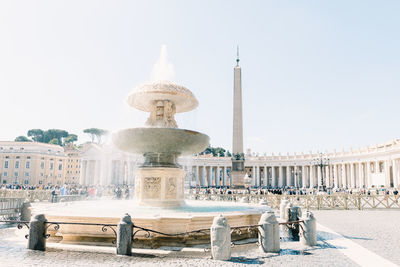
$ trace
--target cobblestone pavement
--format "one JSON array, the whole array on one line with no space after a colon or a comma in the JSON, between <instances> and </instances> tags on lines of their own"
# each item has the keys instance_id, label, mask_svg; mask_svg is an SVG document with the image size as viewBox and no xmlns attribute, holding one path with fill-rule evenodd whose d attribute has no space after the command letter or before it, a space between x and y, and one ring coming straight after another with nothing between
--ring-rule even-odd
<instances>
[{"instance_id":1,"label":"cobblestone pavement","mask_svg":"<svg viewBox=\"0 0 400 267\"><path fill-rule=\"evenodd\" d=\"M382 209L376 209L374 210L364 210L360 211L356 210L335 210L313 211L319 223L350 239L352 241L390 261L400 266L400 210L396 209L380 210Z\"/></svg>"},{"instance_id":2,"label":"cobblestone pavement","mask_svg":"<svg viewBox=\"0 0 400 267\"><path fill-rule=\"evenodd\" d=\"M9 229L0 229L0 263L1 267L16 266L107 266L246 266L251 265L274 266L357 266L342 254L322 241L319 242L317 247L312 248L306 247L301 247L298 242L281 242L281 253L262 253L255 244L247 245L239 245L234 247L231 261L225 262L211 260L210 253L197 250L192 252L179 252L163 251L150 254L149 250L143 251L131 257L121 256L115 256L115 248L93 247L83 247L67 245L60 245L48 243L48 248L46 252L30 251L26 249L26 241L24 237L25 231L13 228Z\"/></svg>"}]
</instances>

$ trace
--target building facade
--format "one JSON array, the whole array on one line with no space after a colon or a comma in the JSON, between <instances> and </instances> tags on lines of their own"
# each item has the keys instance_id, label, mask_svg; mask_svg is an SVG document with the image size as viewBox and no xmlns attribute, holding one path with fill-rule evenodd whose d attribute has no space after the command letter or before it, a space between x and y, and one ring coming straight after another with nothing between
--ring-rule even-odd
<instances>
[{"instance_id":1,"label":"building facade","mask_svg":"<svg viewBox=\"0 0 400 267\"><path fill-rule=\"evenodd\" d=\"M64 152L64 148L60 146L56 145L34 142L23 142L1 141L0 144L0 178L1 184L12 184L35 185L60 185L64 184L66 171L65 166L67 161L67 157Z\"/></svg>"},{"instance_id":2,"label":"building facade","mask_svg":"<svg viewBox=\"0 0 400 267\"><path fill-rule=\"evenodd\" d=\"M72 185L79 184L80 180L81 170L81 154L80 156L81 151L75 148L74 147L72 143L70 143L66 145L65 149L65 153L67 157L66 164L65 183L68 184Z\"/></svg>"},{"instance_id":3,"label":"building facade","mask_svg":"<svg viewBox=\"0 0 400 267\"><path fill-rule=\"evenodd\" d=\"M400 154L400 138L386 143L367 147L360 149L339 152L335 151L330 153L327 152L322 155L328 159L325 166L316 166L315 161L321 157L320 153L284 155L259 156L247 152L245 166L246 172L251 181L251 186L255 187L280 188L284 187L303 188L316 188L323 185L329 188L352 188L393 187L400 188L399 170ZM231 175L231 159L228 157L210 157L206 155L193 157L191 170L193 179L192 184L203 187L224 186L232 186Z\"/></svg>"}]
</instances>

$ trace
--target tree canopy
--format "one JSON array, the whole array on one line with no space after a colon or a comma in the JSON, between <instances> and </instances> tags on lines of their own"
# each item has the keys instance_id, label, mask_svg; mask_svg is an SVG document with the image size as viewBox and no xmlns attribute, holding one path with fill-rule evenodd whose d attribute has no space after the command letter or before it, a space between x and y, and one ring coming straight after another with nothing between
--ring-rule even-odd
<instances>
[{"instance_id":1,"label":"tree canopy","mask_svg":"<svg viewBox=\"0 0 400 267\"><path fill-rule=\"evenodd\" d=\"M43 131L45 130L39 129L30 129L27 133L28 137L31 137L33 141L52 144L63 145L67 144L68 143L74 142L78 140L78 136L74 134L69 134L67 131L59 129L50 129ZM17 136L18 140L25 140L23 136ZM31 140L25 137L27 141L31 141Z\"/></svg>"},{"instance_id":2,"label":"tree canopy","mask_svg":"<svg viewBox=\"0 0 400 267\"><path fill-rule=\"evenodd\" d=\"M212 154L213 156L217 156L224 157L225 155L226 150L224 148L218 147L213 148L215 147L208 146L203 152L199 153L200 155L207 154ZM229 154L228 155L229 157L230 152L228 151Z\"/></svg>"},{"instance_id":3,"label":"tree canopy","mask_svg":"<svg viewBox=\"0 0 400 267\"><path fill-rule=\"evenodd\" d=\"M68 143L72 143L78 140L78 139L77 135L73 134L69 134L65 139L64 137L64 145Z\"/></svg>"},{"instance_id":4,"label":"tree canopy","mask_svg":"<svg viewBox=\"0 0 400 267\"><path fill-rule=\"evenodd\" d=\"M90 136L92 144L94 142L95 138L97 139L98 143L101 143L102 139L102 135L103 136L108 134L108 131L103 129L95 128L87 128L89 129L84 129L83 132L88 134Z\"/></svg>"},{"instance_id":5,"label":"tree canopy","mask_svg":"<svg viewBox=\"0 0 400 267\"><path fill-rule=\"evenodd\" d=\"M25 136L19 136L15 138L15 141L18 142L32 142L32 140L31 140Z\"/></svg>"}]
</instances>

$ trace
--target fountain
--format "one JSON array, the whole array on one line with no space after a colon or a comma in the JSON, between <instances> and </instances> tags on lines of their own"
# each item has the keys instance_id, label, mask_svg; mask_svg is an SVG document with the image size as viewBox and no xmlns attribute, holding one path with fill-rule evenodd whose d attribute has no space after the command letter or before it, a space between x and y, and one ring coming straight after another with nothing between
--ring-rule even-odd
<instances>
[{"instance_id":1,"label":"fountain","mask_svg":"<svg viewBox=\"0 0 400 267\"><path fill-rule=\"evenodd\" d=\"M177 163L178 156L187 155L192 155L202 151L209 145L209 137L201 133L177 128L177 124L174 117L175 113L190 111L197 107L198 103L193 94L186 88L168 81L158 81L160 82L147 83L140 86L128 97L128 101L129 105L143 111L150 112L150 116L146 123L147 127L121 130L113 135L113 142L120 149L127 152L144 154L145 160L143 164L136 173L135 182L135 196L139 203L148 205L161 207L170 206L181 206L184 202L184 178L186 174Z\"/></svg>"},{"instance_id":2,"label":"fountain","mask_svg":"<svg viewBox=\"0 0 400 267\"><path fill-rule=\"evenodd\" d=\"M112 231L103 232L101 227L75 224L79 223L116 224L125 213L129 213L135 225L161 232L171 234L193 231L210 227L215 216L223 214L232 227L257 224L262 213L270 209L265 206L252 206L242 203L232 203L197 201L184 201L184 182L185 172L176 161L179 156L192 155L202 151L209 145L209 137L199 132L177 128L177 124L174 117L176 113L189 111L194 109L198 106L198 102L190 90L184 87L169 81L161 80L138 86L126 99L129 105L140 110L151 113L144 127L120 130L113 134L113 143L120 149L124 151L143 155L145 159L143 163L136 172L135 183L135 200L101 200L51 204L33 203L33 213L44 213L49 221L67 222L72 224L61 224L58 229L48 228L51 235L50 241L63 243L109 245L114 237ZM154 235L149 239L146 233L138 232L133 246L155 247L162 246L192 246L211 242L208 235L194 236L175 236ZM254 237L254 233L244 231L239 237L232 233L232 240Z\"/></svg>"}]
</instances>

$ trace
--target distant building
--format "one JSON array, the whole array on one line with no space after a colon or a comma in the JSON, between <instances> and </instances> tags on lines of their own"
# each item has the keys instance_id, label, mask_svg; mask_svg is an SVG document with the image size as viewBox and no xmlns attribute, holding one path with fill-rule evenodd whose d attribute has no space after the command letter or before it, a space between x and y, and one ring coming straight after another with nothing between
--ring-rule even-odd
<instances>
[{"instance_id":1,"label":"distant building","mask_svg":"<svg viewBox=\"0 0 400 267\"><path fill-rule=\"evenodd\" d=\"M68 184L79 184L80 180L81 170L81 157L80 155L81 151L75 148L72 143L70 143L66 145L65 149L65 153L67 156L65 179L65 183Z\"/></svg>"},{"instance_id":2,"label":"distant building","mask_svg":"<svg viewBox=\"0 0 400 267\"><path fill-rule=\"evenodd\" d=\"M56 145L34 142L22 142L0 141L0 178L1 184L45 185L62 185L65 181L66 165L68 157L66 155L63 147Z\"/></svg>"}]
</instances>

